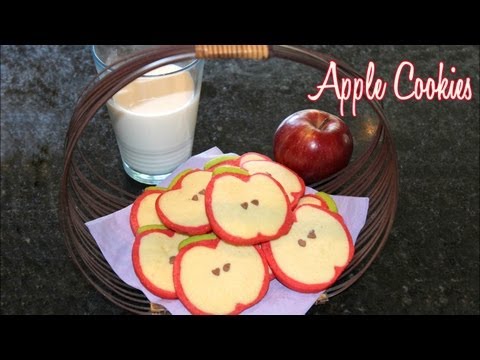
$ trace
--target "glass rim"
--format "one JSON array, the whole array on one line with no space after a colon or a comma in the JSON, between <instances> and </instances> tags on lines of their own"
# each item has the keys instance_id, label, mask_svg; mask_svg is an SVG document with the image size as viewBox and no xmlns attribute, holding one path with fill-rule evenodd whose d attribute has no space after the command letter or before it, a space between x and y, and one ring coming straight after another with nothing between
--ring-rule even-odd
<instances>
[{"instance_id":1,"label":"glass rim","mask_svg":"<svg viewBox=\"0 0 480 360\"><path fill-rule=\"evenodd\" d=\"M154 74L148 75L148 73L141 76L144 77L155 77L168 76L188 70L193 67L198 63L204 60L200 59L197 59L193 58L192 62L191 62L177 70L166 73L160 74ZM103 71L104 70L108 67L109 67L98 55L95 49L96 45L91 45L91 50L95 63L101 67ZM158 68L159 68L163 66L159 66ZM179 66L181 65L176 65Z\"/></svg>"}]
</instances>

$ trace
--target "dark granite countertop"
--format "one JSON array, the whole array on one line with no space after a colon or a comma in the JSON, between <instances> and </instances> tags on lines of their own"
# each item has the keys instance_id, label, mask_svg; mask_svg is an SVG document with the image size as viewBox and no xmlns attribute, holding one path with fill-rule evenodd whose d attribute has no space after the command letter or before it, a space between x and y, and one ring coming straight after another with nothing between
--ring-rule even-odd
<instances>
[{"instance_id":1,"label":"dark granite countertop","mask_svg":"<svg viewBox=\"0 0 480 360\"><path fill-rule=\"evenodd\" d=\"M387 244L379 257L355 285L326 304L312 308L310 314L479 314L479 46L312 46L312 48L334 55L364 72L369 60L376 61L378 76L391 81L397 65L406 58L414 63L420 77L435 76L438 63L443 60L447 66L457 66L457 76L471 76L474 87L473 101L439 101L401 102L389 95L384 103L398 151L400 178L400 198L395 223ZM60 177L62 173L63 141L76 99L95 72L88 46L1 46L1 314L121 314L125 312L108 301L90 285L67 256L57 214ZM243 152L254 151L272 154L272 136L277 124L289 114L313 105L305 99L320 79L319 74L295 64L273 59L268 65L249 61L207 62L206 67L194 151L198 153L216 144L225 151ZM108 121L97 129L103 141L87 141L84 148L95 153L98 161L120 169L115 142ZM335 113L336 108L324 109Z\"/></svg>"}]
</instances>

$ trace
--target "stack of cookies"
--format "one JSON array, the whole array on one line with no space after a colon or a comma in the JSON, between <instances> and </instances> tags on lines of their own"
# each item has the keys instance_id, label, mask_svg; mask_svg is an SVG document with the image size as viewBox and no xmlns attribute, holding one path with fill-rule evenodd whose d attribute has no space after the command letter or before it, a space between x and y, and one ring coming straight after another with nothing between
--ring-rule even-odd
<instances>
[{"instance_id":1,"label":"stack of cookies","mask_svg":"<svg viewBox=\"0 0 480 360\"><path fill-rule=\"evenodd\" d=\"M238 314L262 300L268 290L270 281L275 278L285 286L297 292L315 293L325 289L334 283L352 259L354 248L351 236L332 198L324 192L305 196L305 185L302 179L291 170L261 154L247 153L241 156L221 156L206 163L203 169L189 169L179 174L167 188L149 187L139 196L132 206L130 222L135 238L132 255L135 272L144 286L152 293L166 299L179 299L192 314Z\"/></svg>"}]
</instances>

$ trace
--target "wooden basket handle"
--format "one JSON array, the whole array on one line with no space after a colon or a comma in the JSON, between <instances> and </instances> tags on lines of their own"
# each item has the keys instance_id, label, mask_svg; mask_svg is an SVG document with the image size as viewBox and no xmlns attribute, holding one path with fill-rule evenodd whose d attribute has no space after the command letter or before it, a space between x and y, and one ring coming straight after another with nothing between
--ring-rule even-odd
<instances>
[{"instance_id":1,"label":"wooden basket handle","mask_svg":"<svg viewBox=\"0 0 480 360\"><path fill-rule=\"evenodd\" d=\"M204 59L230 59L235 58L242 59L246 59L263 60L268 59L269 55L269 47L266 45L196 45L195 48L196 57Z\"/></svg>"}]
</instances>

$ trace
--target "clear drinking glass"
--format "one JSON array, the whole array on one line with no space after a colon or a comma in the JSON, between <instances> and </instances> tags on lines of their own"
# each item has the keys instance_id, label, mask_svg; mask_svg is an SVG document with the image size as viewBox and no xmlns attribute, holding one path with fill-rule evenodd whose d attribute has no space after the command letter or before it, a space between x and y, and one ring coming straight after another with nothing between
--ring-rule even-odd
<instances>
[{"instance_id":1,"label":"clear drinking glass","mask_svg":"<svg viewBox=\"0 0 480 360\"><path fill-rule=\"evenodd\" d=\"M168 176L178 166L191 156L196 124L203 72L204 60L194 60L167 65L156 69L137 79L122 89L107 102L107 106L125 171L131 177L137 181L147 184L156 184ZM132 53L146 48L151 45L92 45L92 52L98 73L102 71L109 65Z\"/></svg>"}]
</instances>

